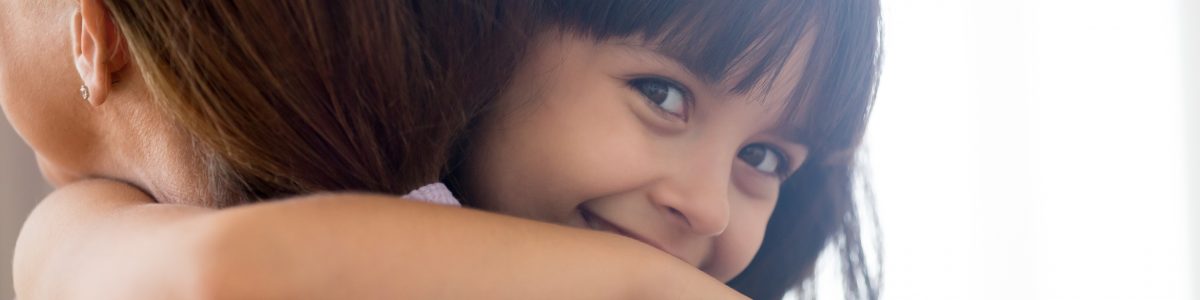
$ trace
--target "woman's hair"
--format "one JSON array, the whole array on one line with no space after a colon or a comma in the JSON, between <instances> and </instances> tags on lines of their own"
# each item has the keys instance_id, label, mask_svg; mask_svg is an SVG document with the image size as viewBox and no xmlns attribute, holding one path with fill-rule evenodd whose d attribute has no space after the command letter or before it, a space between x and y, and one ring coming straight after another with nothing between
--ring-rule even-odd
<instances>
[{"instance_id":1,"label":"woman's hair","mask_svg":"<svg viewBox=\"0 0 1200 300\"><path fill-rule=\"evenodd\" d=\"M800 84L794 85L783 121L802 128L796 138L809 147L809 159L782 187L779 201L769 222L762 246L749 267L727 284L754 299L778 299L814 276L814 263L827 245L835 245L840 251L847 298L877 299L880 273L869 271L861 240L860 221L875 221L869 201L855 202L856 151L862 139L876 89L880 59L880 10L878 0L748 0L744 1L636 0L545 0L535 8L533 30L561 30L585 35L595 39L636 36L644 38L667 55L677 59L704 79L734 82L734 92L743 93L770 83L778 76L784 63L805 38L814 38ZM470 144L463 142L459 147L458 162ZM858 204L868 213L868 219L861 219Z\"/></svg>"},{"instance_id":2,"label":"woman's hair","mask_svg":"<svg viewBox=\"0 0 1200 300\"><path fill-rule=\"evenodd\" d=\"M221 0L193 1L163 0L150 1L104 0L157 104L173 117L179 127L192 135L210 170L213 207L322 190L354 190L404 194L418 186L438 180L444 171L451 143L471 118L470 108L495 97L511 75L522 46L513 35L522 32L506 20L516 16L502 12L493 0L452 1L436 0L381 1L367 0L309 0L263 1Z\"/></svg>"}]
</instances>

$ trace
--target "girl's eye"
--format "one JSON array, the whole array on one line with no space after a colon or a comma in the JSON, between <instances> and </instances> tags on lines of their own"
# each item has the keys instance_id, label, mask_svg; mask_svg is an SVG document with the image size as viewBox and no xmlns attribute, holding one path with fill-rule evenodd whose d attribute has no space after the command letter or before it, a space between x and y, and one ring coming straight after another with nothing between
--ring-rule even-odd
<instances>
[{"instance_id":1,"label":"girl's eye","mask_svg":"<svg viewBox=\"0 0 1200 300\"><path fill-rule=\"evenodd\" d=\"M786 177L788 172L788 164L787 157L780 151L771 147L761 144L752 144L745 147L739 151L738 157L757 170L762 172L776 175L782 178Z\"/></svg>"},{"instance_id":2,"label":"girl's eye","mask_svg":"<svg viewBox=\"0 0 1200 300\"><path fill-rule=\"evenodd\" d=\"M659 78L639 78L630 81L629 85L645 96L647 100L654 104L662 111L682 119L686 120L687 116L687 93L679 85L667 80Z\"/></svg>"}]
</instances>

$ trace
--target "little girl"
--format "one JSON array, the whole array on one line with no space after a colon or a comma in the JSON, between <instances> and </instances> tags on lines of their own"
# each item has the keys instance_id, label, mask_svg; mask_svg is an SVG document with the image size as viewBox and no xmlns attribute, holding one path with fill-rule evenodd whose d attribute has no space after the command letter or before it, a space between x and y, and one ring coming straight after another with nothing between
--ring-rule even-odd
<instances>
[{"instance_id":1,"label":"little girl","mask_svg":"<svg viewBox=\"0 0 1200 300\"><path fill-rule=\"evenodd\" d=\"M820 1L757 1L548 1L535 18L541 30L507 90L479 123L460 159L464 161L451 177L459 195L476 207L531 219L614 232L644 242L697 267L754 299L776 299L813 276L814 261L829 242L839 243L849 296L876 299L876 279L868 272L859 236L859 219L853 198L854 153L863 133L876 82L879 53L878 4L876 0Z\"/></svg>"},{"instance_id":2,"label":"little girl","mask_svg":"<svg viewBox=\"0 0 1200 300\"><path fill-rule=\"evenodd\" d=\"M860 140L873 95L878 62L878 4L873 1L766 1L735 2L547 1L534 8L533 34L524 57L505 92L488 106L459 147L448 183L467 205L522 218L621 235L629 239L582 241L597 235L471 212L470 218L454 217L458 210L385 200L380 195L334 194L213 211L155 204L138 191L105 182L83 182L66 186L47 199L22 234L24 253L49 247L40 233L63 230L48 215L83 223L64 227L87 232L94 239L134 244L83 249L100 259L125 256L134 267L102 264L73 275L72 280L110 289L147 287L223 293L243 297L414 295L449 297L463 296L439 287L473 267L496 288L515 285L494 270L515 266L514 274L563 272L565 280L587 280L582 274L594 274L592 285L605 288L621 275L644 279L604 260L604 252L638 253L620 243L637 241L677 258L755 299L777 298L811 277L815 259L829 241L840 241L851 294L875 299L875 281L864 268L852 191L854 152ZM658 286L687 297L687 286L704 293L720 293L681 273L669 273L684 278L681 285ZM673 267L673 263L630 254L642 274ZM580 263L562 269L550 264L561 256L578 255ZM548 282L531 295L559 295L556 282ZM162 282L163 278L201 278L183 287ZM498 257L532 257L518 262L485 259L490 250ZM400 257L427 257L439 264L420 265ZM510 240L489 243L488 231L502 232ZM126 276L109 277L100 270L121 269ZM425 226L429 231L396 231L404 226ZM405 245L414 241L428 242L419 249ZM411 287L423 287L432 293L412 293ZM511 237L525 229L538 235ZM467 250L465 245L494 247ZM435 257L458 257L452 263ZM538 245L539 238L557 242Z\"/></svg>"}]
</instances>

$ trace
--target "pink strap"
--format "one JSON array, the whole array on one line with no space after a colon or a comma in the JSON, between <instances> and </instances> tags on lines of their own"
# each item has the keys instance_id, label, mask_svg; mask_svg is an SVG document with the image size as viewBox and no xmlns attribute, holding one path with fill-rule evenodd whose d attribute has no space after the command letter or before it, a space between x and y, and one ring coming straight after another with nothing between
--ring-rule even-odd
<instances>
[{"instance_id":1,"label":"pink strap","mask_svg":"<svg viewBox=\"0 0 1200 300\"><path fill-rule=\"evenodd\" d=\"M406 197L429 203L459 207L462 206L461 205L446 186L439 182L423 186L407 194Z\"/></svg>"}]
</instances>

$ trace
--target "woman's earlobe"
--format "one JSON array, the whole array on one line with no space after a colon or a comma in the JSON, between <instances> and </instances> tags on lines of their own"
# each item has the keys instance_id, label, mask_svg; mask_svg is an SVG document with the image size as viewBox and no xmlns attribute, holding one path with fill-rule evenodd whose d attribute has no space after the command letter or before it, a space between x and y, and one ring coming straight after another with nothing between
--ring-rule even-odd
<instances>
[{"instance_id":1,"label":"woman's earlobe","mask_svg":"<svg viewBox=\"0 0 1200 300\"><path fill-rule=\"evenodd\" d=\"M73 53L75 65L83 84L80 88L80 94L83 99L95 107L101 105L107 100L112 86L116 81L114 75L128 64L128 59L123 37L112 21L108 11L101 0L81 0L77 11L73 19L72 33Z\"/></svg>"}]
</instances>

